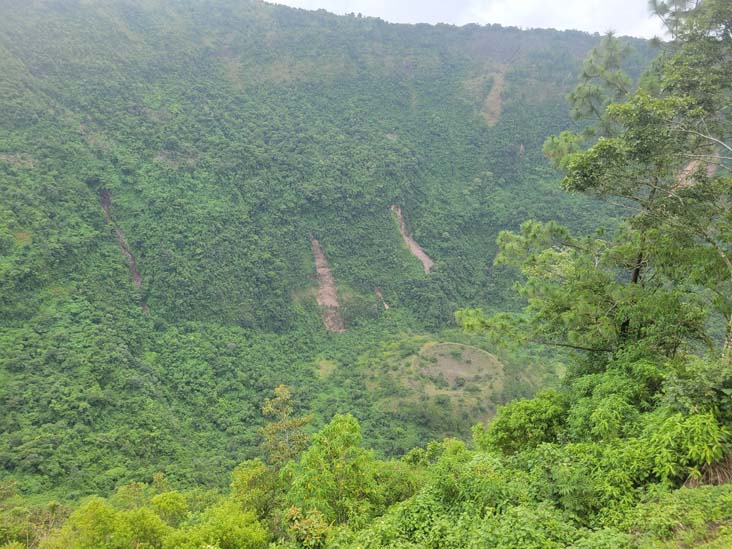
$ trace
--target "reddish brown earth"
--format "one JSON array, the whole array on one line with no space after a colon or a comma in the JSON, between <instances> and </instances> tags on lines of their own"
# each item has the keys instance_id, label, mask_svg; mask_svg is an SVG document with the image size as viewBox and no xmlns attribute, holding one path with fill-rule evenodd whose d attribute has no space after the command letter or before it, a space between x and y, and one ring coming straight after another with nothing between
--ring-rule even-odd
<instances>
[{"instance_id":1,"label":"reddish brown earth","mask_svg":"<svg viewBox=\"0 0 732 549\"><path fill-rule=\"evenodd\" d=\"M391 209L397 216L399 222L400 230L404 241L413 255L422 263L425 273L428 274L434 265L433 261L424 251L407 230L406 225L400 206L392 204Z\"/></svg>"},{"instance_id":2,"label":"reddish brown earth","mask_svg":"<svg viewBox=\"0 0 732 549\"><path fill-rule=\"evenodd\" d=\"M321 309L324 324L329 331L338 332L344 332L345 328L344 323L339 311L339 304L336 284L330 268L323 250L318 240L311 236L311 243L319 285L316 300Z\"/></svg>"},{"instance_id":3,"label":"reddish brown earth","mask_svg":"<svg viewBox=\"0 0 732 549\"><path fill-rule=\"evenodd\" d=\"M687 165L679 174L677 179L678 187L684 188L692 186L695 182L693 176L699 168L701 164L701 160L693 160L687 164ZM713 177L715 174L719 166L718 160L715 162L711 162L707 161L707 177Z\"/></svg>"},{"instance_id":4,"label":"reddish brown earth","mask_svg":"<svg viewBox=\"0 0 732 549\"><path fill-rule=\"evenodd\" d=\"M142 279L140 274L133 254L126 240L125 234L112 218L111 213L111 194L107 189L100 192L100 203L108 222L112 224L118 239L118 243L123 255L127 261L132 281L137 289L140 289L142 285ZM147 313L148 309L147 304L143 301L140 305L143 310Z\"/></svg>"}]
</instances>

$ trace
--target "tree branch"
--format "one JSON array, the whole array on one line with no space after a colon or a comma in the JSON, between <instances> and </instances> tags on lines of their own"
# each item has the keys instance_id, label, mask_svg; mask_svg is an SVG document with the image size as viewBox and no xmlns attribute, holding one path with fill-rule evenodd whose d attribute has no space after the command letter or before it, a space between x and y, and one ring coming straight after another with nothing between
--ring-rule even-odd
<instances>
[{"instance_id":1,"label":"tree branch","mask_svg":"<svg viewBox=\"0 0 732 549\"><path fill-rule=\"evenodd\" d=\"M704 134L698 131L684 128L679 128L680 131L687 133L693 134L708 140L717 144L723 147L732 153L732 147L719 139L713 137L709 135Z\"/></svg>"},{"instance_id":2,"label":"tree branch","mask_svg":"<svg viewBox=\"0 0 732 549\"><path fill-rule=\"evenodd\" d=\"M592 352L614 353L616 351L612 349L599 348L595 348L565 343L554 342L550 342L530 339L528 342L541 345L552 346Z\"/></svg>"}]
</instances>

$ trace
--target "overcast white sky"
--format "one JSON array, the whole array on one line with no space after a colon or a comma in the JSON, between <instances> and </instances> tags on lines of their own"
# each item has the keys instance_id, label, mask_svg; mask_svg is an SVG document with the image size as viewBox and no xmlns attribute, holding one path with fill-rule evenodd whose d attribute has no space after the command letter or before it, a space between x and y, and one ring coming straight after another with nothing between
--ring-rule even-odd
<instances>
[{"instance_id":1,"label":"overcast white sky","mask_svg":"<svg viewBox=\"0 0 732 549\"><path fill-rule=\"evenodd\" d=\"M323 9L340 14L355 12L377 17L393 22L408 23L450 23L460 25L470 23L496 23L506 26L529 28L575 29L602 33L612 29L619 34L650 38L662 34L660 24L648 14L647 0L269 0L276 3L309 9Z\"/></svg>"}]
</instances>

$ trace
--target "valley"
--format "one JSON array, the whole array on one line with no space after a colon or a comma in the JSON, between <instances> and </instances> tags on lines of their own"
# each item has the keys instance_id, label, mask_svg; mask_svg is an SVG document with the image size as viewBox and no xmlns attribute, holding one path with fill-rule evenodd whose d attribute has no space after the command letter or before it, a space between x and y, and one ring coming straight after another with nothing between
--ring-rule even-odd
<instances>
[{"instance_id":1,"label":"valley","mask_svg":"<svg viewBox=\"0 0 732 549\"><path fill-rule=\"evenodd\" d=\"M416 352L421 366L397 369L374 381L371 348L424 338L441 345L458 309L480 303L495 311L515 306L509 271L492 269L498 233L529 217L566 219L583 232L616 215L612 207L556 192L556 177L539 152L543 140L566 123L564 96L584 54L598 39L587 34L471 26L423 28L297 10L253 1L190 2L190 6L134 0L127 3L13 3L0 27L6 93L0 154L3 184L2 249L2 355L3 380L0 401L8 403L0 431L0 448L7 474L18 478L28 492L95 493L158 468L183 485L200 481L221 483L234 462L256 455L262 396L284 382L321 426L335 413L354 410L383 455L396 455L451 431L468 437L469 424L493 413L496 405L556 382L559 362L534 351L512 357L511 383L454 363L470 387L456 388L452 373L429 372L430 351ZM628 67L637 74L652 55L645 43L637 40ZM313 364L325 360L339 367L317 386ZM60 432L76 432L59 443L34 442ZM552 58L551 70L532 69L536 56ZM526 92L528 85L546 90L541 96ZM197 444L180 445L180 433ZM114 449L122 438L136 442Z\"/></svg>"},{"instance_id":2,"label":"valley","mask_svg":"<svg viewBox=\"0 0 732 549\"><path fill-rule=\"evenodd\" d=\"M353 547L618 547L725 546L732 523L729 348L732 281L729 175L729 2L709 0L683 11L660 0L657 13L677 34L666 42L581 32L482 25L393 24L376 17L302 10L257 0L7 0L0 7L0 541L1 549Z\"/></svg>"}]
</instances>

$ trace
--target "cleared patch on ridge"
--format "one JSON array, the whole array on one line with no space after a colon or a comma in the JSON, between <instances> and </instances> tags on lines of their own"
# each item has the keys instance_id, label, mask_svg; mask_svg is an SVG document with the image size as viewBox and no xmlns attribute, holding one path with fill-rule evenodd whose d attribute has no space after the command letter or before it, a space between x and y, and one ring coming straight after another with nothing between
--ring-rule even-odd
<instances>
[{"instance_id":1,"label":"cleared patch on ridge","mask_svg":"<svg viewBox=\"0 0 732 549\"><path fill-rule=\"evenodd\" d=\"M420 388L430 395L442 394L450 396L467 392L480 393L486 390L490 393L503 391L503 365L494 355L476 347L455 343L443 343L431 342L424 345L412 362L408 383Z\"/></svg>"},{"instance_id":2,"label":"cleared patch on ridge","mask_svg":"<svg viewBox=\"0 0 732 549\"><path fill-rule=\"evenodd\" d=\"M245 83L241 61L237 55L232 50L230 46L226 45L221 49L216 56L220 59L224 72L226 78L236 89L241 90L245 88ZM226 42L233 40L233 36L230 35L225 38Z\"/></svg>"},{"instance_id":3,"label":"cleared patch on ridge","mask_svg":"<svg viewBox=\"0 0 732 549\"><path fill-rule=\"evenodd\" d=\"M321 360L318 362L317 369L318 377L322 380L329 378L337 368L337 364L330 360Z\"/></svg>"},{"instance_id":4,"label":"cleared patch on ridge","mask_svg":"<svg viewBox=\"0 0 732 549\"><path fill-rule=\"evenodd\" d=\"M404 217L401 210L400 206L396 205L392 205L390 210L396 214L399 224L400 232L405 243L412 254L422 263L425 273L429 274L434 264L434 262L414 239L407 229Z\"/></svg>"},{"instance_id":5,"label":"cleared patch on ridge","mask_svg":"<svg viewBox=\"0 0 732 549\"><path fill-rule=\"evenodd\" d=\"M505 89L506 82L505 77L508 67L503 65L496 65L479 76L464 81L464 87L471 98L480 107L480 112L489 127L493 127L499 120L502 113L502 95Z\"/></svg>"},{"instance_id":6,"label":"cleared patch on ridge","mask_svg":"<svg viewBox=\"0 0 732 549\"><path fill-rule=\"evenodd\" d=\"M480 348L460 343L435 341L425 337L415 337L387 345L367 362L368 374L366 385L373 394L382 396L376 400L378 408L400 416L424 416L425 421L436 422L445 427L445 435L450 434L450 428L460 428L461 423L470 423L490 419L494 415L504 389L505 369L503 363L494 355Z\"/></svg>"},{"instance_id":7,"label":"cleared patch on ridge","mask_svg":"<svg viewBox=\"0 0 732 549\"><path fill-rule=\"evenodd\" d=\"M32 244L32 234L27 231L16 231L13 235L16 245L22 246L26 246Z\"/></svg>"},{"instance_id":8,"label":"cleared patch on ridge","mask_svg":"<svg viewBox=\"0 0 732 549\"><path fill-rule=\"evenodd\" d=\"M340 313L337 289L333 275L324 252L318 240L311 236L311 244L315 262L315 266L319 285L316 300L321 310L323 322L327 330L334 332L344 332L345 328L343 320Z\"/></svg>"}]
</instances>

